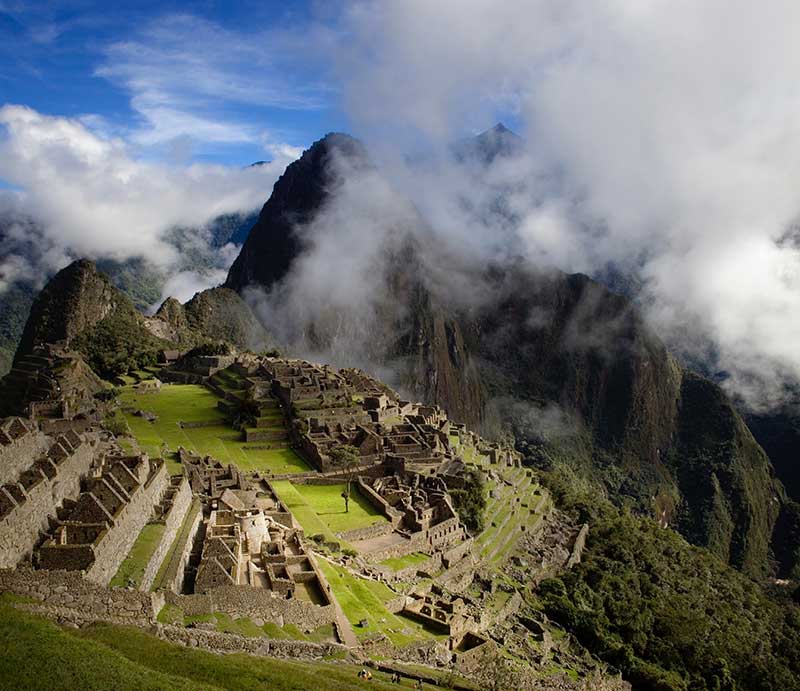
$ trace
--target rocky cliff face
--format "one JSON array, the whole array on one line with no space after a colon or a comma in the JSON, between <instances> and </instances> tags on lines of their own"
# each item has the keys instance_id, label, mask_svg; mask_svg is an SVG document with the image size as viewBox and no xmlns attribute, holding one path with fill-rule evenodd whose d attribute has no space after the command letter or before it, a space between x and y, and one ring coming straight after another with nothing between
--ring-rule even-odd
<instances>
[{"instance_id":1,"label":"rocky cliff face","mask_svg":"<svg viewBox=\"0 0 800 691\"><path fill-rule=\"evenodd\" d=\"M427 235L410 229L409 240L377 270L382 271L395 306L377 311L378 320L370 329L383 335L371 347L373 362L360 363L367 368L388 366L395 385L415 396L443 406L452 418L491 433L506 433L509 421L524 408L529 416L544 416L547 411L559 410L585 443L584 470L603 481L616 499L653 511L663 522L674 524L696 543L708 546L718 554L754 576L764 574L769 567L770 541L785 496L765 454L719 388L681 368L628 300L582 275L537 271L521 263L489 268L482 266L437 271L424 247ZM306 250L297 231L321 214L341 183L341 168L332 163L340 156L363 169L371 165L362 146L347 136L332 135L311 147L279 180L228 277L227 285L243 293L249 286L276 290ZM480 298L469 299L453 286L463 286ZM324 338L315 344L320 351L325 349Z\"/></svg>"},{"instance_id":2,"label":"rocky cliff face","mask_svg":"<svg viewBox=\"0 0 800 691\"><path fill-rule=\"evenodd\" d=\"M272 194L262 209L239 254L230 269L225 286L239 292L251 285L267 286L282 279L287 273L292 262L302 249L300 239L295 231L297 227L307 224L340 182L338 160L358 168L370 165L365 149L360 142L347 135L334 133L328 135L304 152L301 158L289 165L284 173L275 184Z\"/></svg>"}]
</instances>

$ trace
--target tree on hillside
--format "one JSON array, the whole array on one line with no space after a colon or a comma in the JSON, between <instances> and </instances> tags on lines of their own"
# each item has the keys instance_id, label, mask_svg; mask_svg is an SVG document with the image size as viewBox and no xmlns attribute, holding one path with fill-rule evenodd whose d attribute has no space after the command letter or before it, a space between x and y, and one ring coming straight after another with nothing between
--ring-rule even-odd
<instances>
[{"instance_id":1,"label":"tree on hillside","mask_svg":"<svg viewBox=\"0 0 800 691\"><path fill-rule=\"evenodd\" d=\"M345 504L345 511L349 513L349 502L351 494L351 484L354 478L355 472L359 462L359 454L358 449L351 445L341 445L331 449L329 456L333 465L345 471L346 479L346 486L345 490L342 494Z\"/></svg>"},{"instance_id":2,"label":"tree on hillside","mask_svg":"<svg viewBox=\"0 0 800 691\"><path fill-rule=\"evenodd\" d=\"M238 429L244 430L248 427L256 426L260 411L260 403L256 398L253 389L247 389L244 395L234 398L229 408L229 415L233 426Z\"/></svg>"},{"instance_id":3,"label":"tree on hillside","mask_svg":"<svg viewBox=\"0 0 800 691\"><path fill-rule=\"evenodd\" d=\"M486 491L482 474L473 468L465 472L465 480L463 489L455 489L450 491L454 507L458 513L463 524L475 535L484 529L484 514L486 506Z\"/></svg>"}]
</instances>

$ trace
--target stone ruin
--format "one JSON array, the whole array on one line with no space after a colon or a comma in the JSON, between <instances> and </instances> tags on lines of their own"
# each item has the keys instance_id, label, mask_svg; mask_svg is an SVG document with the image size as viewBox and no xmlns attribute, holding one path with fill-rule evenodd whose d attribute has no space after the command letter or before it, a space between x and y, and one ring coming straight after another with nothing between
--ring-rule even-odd
<instances>
[{"instance_id":1,"label":"stone ruin","mask_svg":"<svg viewBox=\"0 0 800 691\"><path fill-rule=\"evenodd\" d=\"M326 601L327 584L304 546L302 529L296 526L291 515L265 480L260 482L261 491L226 489L218 501L214 502L206 522L203 548L193 591L201 594L220 587L236 585L268 590L280 597L290 599L298 596L311 602Z\"/></svg>"},{"instance_id":2,"label":"stone ruin","mask_svg":"<svg viewBox=\"0 0 800 691\"><path fill-rule=\"evenodd\" d=\"M411 472L396 472L392 474L370 479L359 477L358 481L361 492L389 521L385 534L393 531L394 539L388 540L381 536L369 536L354 545L366 554L370 562L403 555L416 551L432 554L445 551L451 546L468 542L468 537L450 500L445 482L438 476L425 476Z\"/></svg>"},{"instance_id":3,"label":"stone ruin","mask_svg":"<svg viewBox=\"0 0 800 691\"><path fill-rule=\"evenodd\" d=\"M114 575L151 515L154 505L158 504L169 485L169 480L164 463L160 460L151 461L145 454L137 456L107 458L101 475L91 480L87 488L73 504L64 506L48 537L37 551L36 563L39 568L51 570L58 569L83 571L88 579L105 585Z\"/></svg>"},{"instance_id":4,"label":"stone ruin","mask_svg":"<svg viewBox=\"0 0 800 691\"><path fill-rule=\"evenodd\" d=\"M231 489L247 489L248 481L245 476L235 465L222 463L209 456L201 457L191 453L182 447L178 451L178 455L190 484L194 493L205 495L212 499L218 499L224 491Z\"/></svg>"},{"instance_id":5,"label":"stone ruin","mask_svg":"<svg viewBox=\"0 0 800 691\"><path fill-rule=\"evenodd\" d=\"M96 420L48 417L36 423L19 417L0 422L0 557L9 568L32 556L39 573L82 573L85 580L105 586L117 571L147 522L163 522L165 532L137 588L190 613L216 612L299 625L308 632L323 623L339 623L328 585L304 539L303 532L266 478L240 472L237 467L179 449L184 475L169 477L162 461L140 456L98 454L96 436L91 429ZM223 408L244 391L250 392L272 421L292 420L287 437L263 441L290 444L325 476L307 481L341 482L330 460L330 451L341 444L356 447L360 458L356 482L361 493L388 521L341 534L361 555L343 564L357 564L362 576L382 577L384 559L420 552L430 557L420 575L472 567L471 542L452 504L447 490L460 487L469 468L452 439L474 446L493 465L518 465L520 459L512 450L486 441L450 421L439 407L408 403L360 370L336 370L302 361L243 357L199 360L185 373L224 393ZM478 620L469 598L434 587L399 598L390 611L400 611L449 636L449 650L458 655L485 644L484 623ZM59 434L42 433L44 422Z\"/></svg>"},{"instance_id":6,"label":"stone ruin","mask_svg":"<svg viewBox=\"0 0 800 691\"><path fill-rule=\"evenodd\" d=\"M5 481L0 490L0 568L12 567L31 554L40 536L63 503L77 496L80 490L81 482L92 470L95 458L96 439L70 431L52 440L40 432L32 421L13 418L0 424L0 472Z\"/></svg>"},{"instance_id":7,"label":"stone ruin","mask_svg":"<svg viewBox=\"0 0 800 691\"><path fill-rule=\"evenodd\" d=\"M96 408L95 394L102 389L102 382L88 367L77 353L69 350L63 342L38 346L30 353L15 359L11 370L0 382L0 415L21 415L36 421L51 419L71 419L80 414L92 414Z\"/></svg>"}]
</instances>

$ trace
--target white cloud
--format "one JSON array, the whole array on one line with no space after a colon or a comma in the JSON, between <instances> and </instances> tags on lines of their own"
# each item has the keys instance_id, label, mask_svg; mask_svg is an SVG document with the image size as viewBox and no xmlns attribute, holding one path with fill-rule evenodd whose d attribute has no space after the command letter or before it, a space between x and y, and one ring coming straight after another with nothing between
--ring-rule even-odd
<instances>
[{"instance_id":1,"label":"white cloud","mask_svg":"<svg viewBox=\"0 0 800 691\"><path fill-rule=\"evenodd\" d=\"M153 310L157 309L167 297L172 297L183 303L187 302L197 293L211 287L219 285L224 282L227 272L224 270L215 269L204 272L192 271L181 271L169 277L162 290L162 296L158 303L152 306Z\"/></svg>"},{"instance_id":2,"label":"white cloud","mask_svg":"<svg viewBox=\"0 0 800 691\"><path fill-rule=\"evenodd\" d=\"M786 0L754 4L743 0L609 2L574 0L440 0L409 0L402 3L362 2L350 7L346 20L348 40L337 57L349 113L378 147L423 141L433 149L510 108L525 125L530 171L539 171L513 200L520 238L532 260L588 272L613 264L637 268L645 280L645 298L659 331L677 346L689 346L688 329L716 342L720 363L741 386L754 375L770 387L778 373L800 374L800 255L791 245L776 243L800 214L800 92L795 81L800 68L800 46L796 39L800 4ZM405 186L432 206L440 195L438 223L447 224L447 203L452 207L453 178L438 187Z\"/></svg>"},{"instance_id":3,"label":"white cloud","mask_svg":"<svg viewBox=\"0 0 800 691\"><path fill-rule=\"evenodd\" d=\"M22 190L14 196L16 212L33 218L40 224L43 246L52 248L52 254L60 264L69 256L123 259L142 256L158 268L166 269L180 262L174 246L166 241L168 231L175 226L199 227L220 214L247 211L260 207L269 195L275 180L290 160L285 157L260 166L243 168L209 165L176 166L133 159L123 140L100 137L76 120L46 116L23 106L3 106L0 113L0 176Z\"/></svg>"},{"instance_id":4,"label":"white cloud","mask_svg":"<svg viewBox=\"0 0 800 691\"><path fill-rule=\"evenodd\" d=\"M141 125L131 132L130 140L145 147L160 144L185 135L199 141L225 144L258 141L263 135L261 128L253 123L253 109L274 108L289 110L315 110L325 105L328 88L321 84L300 79L297 74L298 66L312 54L314 42L324 34L312 36L278 30L231 31L205 19L189 15L166 15L151 22L129 40L116 42L107 47L104 62L95 73L126 89L131 94L131 106L141 117Z\"/></svg>"}]
</instances>

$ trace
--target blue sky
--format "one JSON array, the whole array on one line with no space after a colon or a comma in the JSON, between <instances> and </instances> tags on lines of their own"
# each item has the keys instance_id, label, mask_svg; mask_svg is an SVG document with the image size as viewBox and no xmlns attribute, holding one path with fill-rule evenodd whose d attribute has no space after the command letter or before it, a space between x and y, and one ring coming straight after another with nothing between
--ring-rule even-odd
<instances>
[{"instance_id":1,"label":"blue sky","mask_svg":"<svg viewBox=\"0 0 800 691\"><path fill-rule=\"evenodd\" d=\"M335 11L305 2L127 2L115 3L0 0L0 104L23 104L43 114L79 119L95 133L123 138L141 157L242 165L274 157L276 146L303 147L331 129L347 129L347 120L337 106L337 92L323 56L325 43L335 39Z\"/></svg>"}]
</instances>

